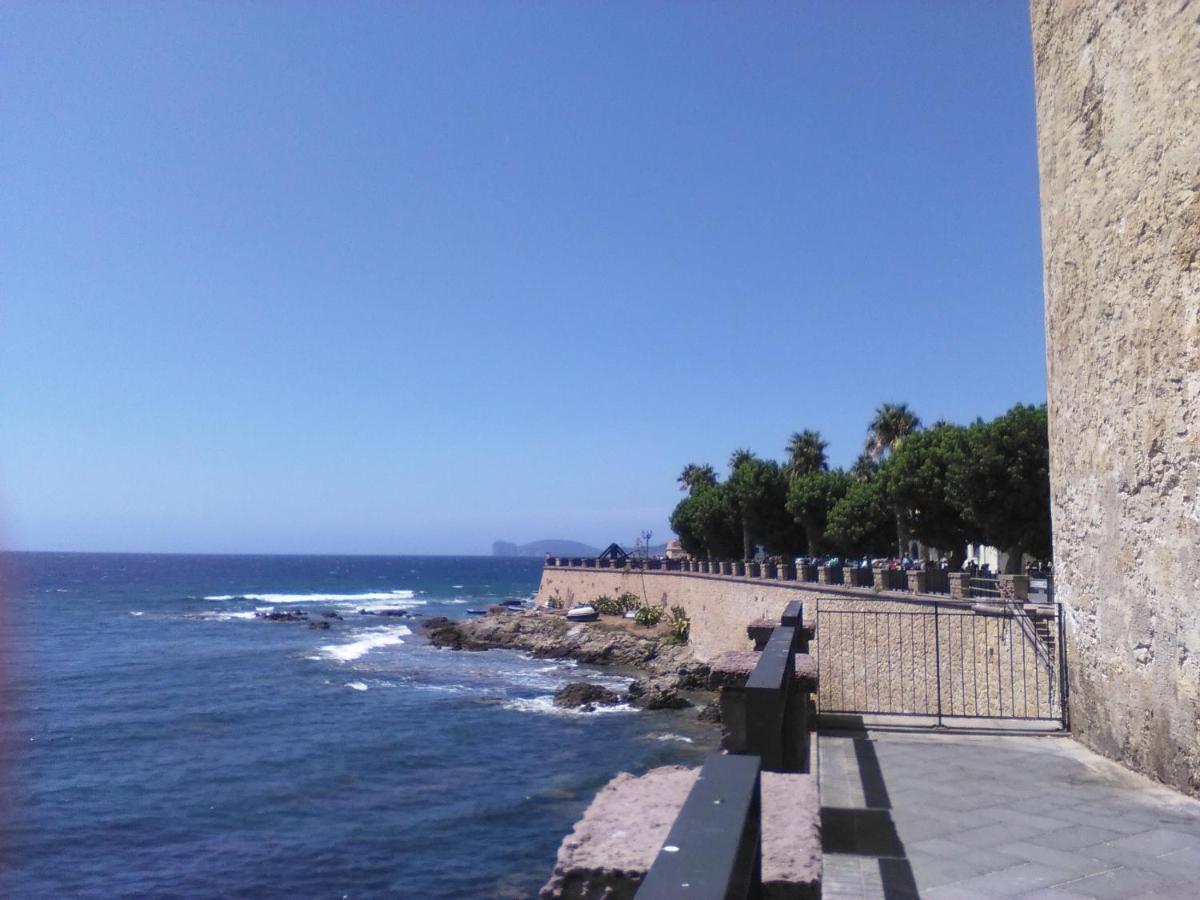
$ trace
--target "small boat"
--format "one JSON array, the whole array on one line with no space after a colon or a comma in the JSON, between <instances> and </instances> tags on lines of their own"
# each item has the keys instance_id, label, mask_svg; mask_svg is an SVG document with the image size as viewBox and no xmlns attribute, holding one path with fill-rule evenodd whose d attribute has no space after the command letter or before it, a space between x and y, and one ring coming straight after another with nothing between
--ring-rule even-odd
<instances>
[{"instance_id":1,"label":"small boat","mask_svg":"<svg viewBox=\"0 0 1200 900\"><path fill-rule=\"evenodd\" d=\"M466 611L467 615L478 616L486 615L487 609L472 608L467 608Z\"/></svg>"},{"instance_id":2,"label":"small boat","mask_svg":"<svg viewBox=\"0 0 1200 900\"><path fill-rule=\"evenodd\" d=\"M582 605L574 607L566 613L566 618L573 621L596 621L600 616L592 605Z\"/></svg>"}]
</instances>

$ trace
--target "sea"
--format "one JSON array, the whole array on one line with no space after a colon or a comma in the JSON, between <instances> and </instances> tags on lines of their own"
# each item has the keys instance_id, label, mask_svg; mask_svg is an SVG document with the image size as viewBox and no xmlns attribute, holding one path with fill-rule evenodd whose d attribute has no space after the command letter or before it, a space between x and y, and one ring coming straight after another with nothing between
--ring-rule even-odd
<instances>
[{"instance_id":1,"label":"sea","mask_svg":"<svg viewBox=\"0 0 1200 900\"><path fill-rule=\"evenodd\" d=\"M695 711L638 711L624 705L593 714L557 710L550 699L557 688L580 679L621 689L631 680L625 673L502 650L459 652L433 648L420 636L420 617L465 615L467 609L534 594L542 566L538 559L478 557L239 556L0 553L3 600L0 618L0 897L131 897L512 898L534 896L552 870L558 845L599 788L620 771L640 772L662 764L697 764L716 742L712 727L698 722ZM264 619L255 613L303 609L330 629ZM378 615L402 608L409 617Z\"/></svg>"}]
</instances>

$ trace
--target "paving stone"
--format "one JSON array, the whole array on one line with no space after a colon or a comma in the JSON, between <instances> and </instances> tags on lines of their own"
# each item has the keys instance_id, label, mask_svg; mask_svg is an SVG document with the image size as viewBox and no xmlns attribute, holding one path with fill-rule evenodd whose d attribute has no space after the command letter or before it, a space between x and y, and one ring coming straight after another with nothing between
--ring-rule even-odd
<instances>
[{"instance_id":1,"label":"paving stone","mask_svg":"<svg viewBox=\"0 0 1200 900\"><path fill-rule=\"evenodd\" d=\"M1044 846L1062 850L1073 850L1118 839L1123 834L1104 828L1085 825L1065 826L1063 829L1038 836L1037 841Z\"/></svg>"},{"instance_id":2,"label":"paving stone","mask_svg":"<svg viewBox=\"0 0 1200 900\"><path fill-rule=\"evenodd\" d=\"M1019 857L1030 862L1035 862L1060 869L1074 877L1081 877L1095 874L1115 867L1111 862L1090 857L1081 853L1074 853L1043 846L1031 841L1023 841L1002 845L997 848L1000 852Z\"/></svg>"},{"instance_id":3,"label":"paving stone","mask_svg":"<svg viewBox=\"0 0 1200 900\"><path fill-rule=\"evenodd\" d=\"M1077 880L1062 886L1067 890L1080 896L1094 898L1098 900L1119 900L1148 894L1156 891L1171 896L1173 891L1179 889L1183 886L1178 879L1167 879L1155 873L1138 868L1123 867ZM1196 897L1196 892L1193 887L1190 894L1180 894L1180 896Z\"/></svg>"},{"instance_id":4,"label":"paving stone","mask_svg":"<svg viewBox=\"0 0 1200 900\"><path fill-rule=\"evenodd\" d=\"M956 887L976 891L985 895L1007 897L1017 896L1037 888L1061 885L1071 880L1073 876L1059 868L1032 862L1027 862L1019 865L997 870L955 883Z\"/></svg>"}]
</instances>

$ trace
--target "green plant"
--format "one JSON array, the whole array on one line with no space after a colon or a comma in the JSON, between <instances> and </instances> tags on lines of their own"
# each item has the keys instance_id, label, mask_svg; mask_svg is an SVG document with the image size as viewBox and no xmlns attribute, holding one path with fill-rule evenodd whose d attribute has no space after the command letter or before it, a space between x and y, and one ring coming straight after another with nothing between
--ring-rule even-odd
<instances>
[{"instance_id":1,"label":"green plant","mask_svg":"<svg viewBox=\"0 0 1200 900\"><path fill-rule=\"evenodd\" d=\"M549 597L546 602L546 608L556 610L562 608L562 601L557 597Z\"/></svg>"},{"instance_id":2,"label":"green plant","mask_svg":"<svg viewBox=\"0 0 1200 900\"><path fill-rule=\"evenodd\" d=\"M636 610L634 620L637 625L648 627L652 627L658 624L662 618L662 611L659 607L642 606Z\"/></svg>"},{"instance_id":3,"label":"green plant","mask_svg":"<svg viewBox=\"0 0 1200 900\"><path fill-rule=\"evenodd\" d=\"M619 601L607 595L603 595L594 599L591 604L597 613L604 615L621 615L624 611L620 606Z\"/></svg>"},{"instance_id":4,"label":"green plant","mask_svg":"<svg viewBox=\"0 0 1200 900\"><path fill-rule=\"evenodd\" d=\"M640 598L636 595L627 591L618 596L615 601L621 614L636 610L643 605Z\"/></svg>"},{"instance_id":5,"label":"green plant","mask_svg":"<svg viewBox=\"0 0 1200 900\"><path fill-rule=\"evenodd\" d=\"M687 643L690 631L690 621L684 608L680 606L672 606L668 620L669 633L674 643Z\"/></svg>"}]
</instances>

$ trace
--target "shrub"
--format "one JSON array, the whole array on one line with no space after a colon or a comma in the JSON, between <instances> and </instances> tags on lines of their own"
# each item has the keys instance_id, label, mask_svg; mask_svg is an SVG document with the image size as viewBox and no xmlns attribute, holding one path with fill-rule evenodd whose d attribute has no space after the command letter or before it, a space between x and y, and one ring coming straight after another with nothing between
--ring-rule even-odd
<instances>
[{"instance_id":1,"label":"shrub","mask_svg":"<svg viewBox=\"0 0 1200 900\"><path fill-rule=\"evenodd\" d=\"M674 643L687 643L690 631L690 620L682 606L672 606L670 612L668 623L671 637Z\"/></svg>"},{"instance_id":2,"label":"shrub","mask_svg":"<svg viewBox=\"0 0 1200 900\"><path fill-rule=\"evenodd\" d=\"M636 595L627 591L616 598L616 602L620 610L621 614L631 611L635 611L643 605L640 598Z\"/></svg>"},{"instance_id":3,"label":"shrub","mask_svg":"<svg viewBox=\"0 0 1200 900\"><path fill-rule=\"evenodd\" d=\"M556 610L562 608L562 601L556 597L549 597L546 602L546 608Z\"/></svg>"},{"instance_id":4,"label":"shrub","mask_svg":"<svg viewBox=\"0 0 1200 900\"><path fill-rule=\"evenodd\" d=\"M661 609L657 607L646 606L642 606L636 610L634 620L636 624L646 627L652 627L656 625L661 621L662 615Z\"/></svg>"},{"instance_id":5,"label":"shrub","mask_svg":"<svg viewBox=\"0 0 1200 900\"><path fill-rule=\"evenodd\" d=\"M617 601L607 595L603 595L594 599L591 604L597 613L604 615L616 615L621 614Z\"/></svg>"}]
</instances>

